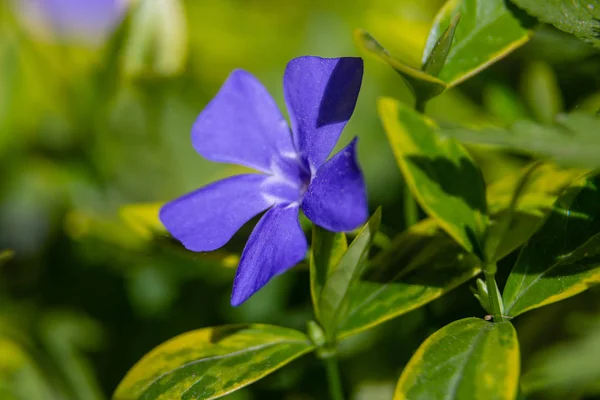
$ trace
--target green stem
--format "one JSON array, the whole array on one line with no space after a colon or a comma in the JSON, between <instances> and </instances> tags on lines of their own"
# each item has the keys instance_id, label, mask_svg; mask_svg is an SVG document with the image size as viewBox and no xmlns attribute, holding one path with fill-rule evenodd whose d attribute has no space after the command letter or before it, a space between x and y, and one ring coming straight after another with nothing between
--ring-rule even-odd
<instances>
[{"instance_id":1,"label":"green stem","mask_svg":"<svg viewBox=\"0 0 600 400\"><path fill-rule=\"evenodd\" d=\"M498 287L495 280L496 268L497 268L495 263L490 263L485 266L484 271L485 278L492 315L495 322L504 322L502 299L499 293Z\"/></svg>"},{"instance_id":2,"label":"green stem","mask_svg":"<svg viewBox=\"0 0 600 400\"><path fill-rule=\"evenodd\" d=\"M335 357L330 357L323 360L326 367L329 387L330 397L331 400L344 400L343 389L342 390L341 378L339 368L337 361Z\"/></svg>"},{"instance_id":3,"label":"green stem","mask_svg":"<svg viewBox=\"0 0 600 400\"><path fill-rule=\"evenodd\" d=\"M410 227L418 222L418 209L416 201L412 195L408 187L405 184L404 193L404 212L405 222L406 228Z\"/></svg>"}]
</instances>

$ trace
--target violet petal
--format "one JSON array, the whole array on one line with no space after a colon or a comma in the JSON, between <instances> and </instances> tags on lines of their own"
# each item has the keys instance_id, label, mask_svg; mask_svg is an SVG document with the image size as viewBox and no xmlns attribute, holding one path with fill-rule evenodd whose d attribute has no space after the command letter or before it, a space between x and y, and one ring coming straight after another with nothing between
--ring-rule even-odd
<instances>
[{"instance_id":1,"label":"violet petal","mask_svg":"<svg viewBox=\"0 0 600 400\"><path fill-rule=\"evenodd\" d=\"M232 306L240 305L261 288L272 278L292 267L304 259L308 246L306 239L298 221L298 206L294 204L286 206L282 205L273 207L261 219L253 231L243 252L233 286L231 301Z\"/></svg>"},{"instance_id":2,"label":"violet petal","mask_svg":"<svg viewBox=\"0 0 600 400\"><path fill-rule=\"evenodd\" d=\"M356 158L356 147L357 137L352 142L322 165L317 171L305 194L302 204L302 209L304 213L311 221L320 226L331 231L349 231L355 229L364 223L368 217L368 209L366 189L363 177Z\"/></svg>"},{"instance_id":3,"label":"violet petal","mask_svg":"<svg viewBox=\"0 0 600 400\"><path fill-rule=\"evenodd\" d=\"M265 172L270 172L281 167L282 159L297 157L288 126L272 98L262 84L248 72L241 70L235 70L229 76L215 97L199 115L192 128L192 143L198 153L209 160L244 165Z\"/></svg>"},{"instance_id":4,"label":"violet petal","mask_svg":"<svg viewBox=\"0 0 600 400\"><path fill-rule=\"evenodd\" d=\"M284 93L296 146L304 161L310 165L312 171L316 170L327 158L335 146L342 131L354 111L361 84L363 72L363 59L350 57L338 58L323 58L311 56L306 56L291 60L287 66L284 77Z\"/></svg>"}]
</instances>

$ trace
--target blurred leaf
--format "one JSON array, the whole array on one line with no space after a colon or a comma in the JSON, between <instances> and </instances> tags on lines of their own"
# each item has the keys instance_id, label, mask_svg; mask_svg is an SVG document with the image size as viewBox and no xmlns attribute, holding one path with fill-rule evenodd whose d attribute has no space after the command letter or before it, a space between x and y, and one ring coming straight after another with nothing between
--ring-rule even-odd
<instances>
[{"instance_id":1,"label":"blurred leaf","mask_svg":"<svg viewBox=\"0 0 600 400\"><path fill-rule=\"evenodd\" d=\"M395 239L389 249L379 254L373 259L370 269L360 281L350 289L349 313L342 322L340 337L347 337L418 308L438 298L450 290L467 281L479 273L479 260L467 252L442 230L433 219L426 219L412 226Z\"/></svg>"},{"instance_id":2,"label":"blurred leaf","mask_svg":"<svg viewBox=\"0 0 600 400\"><path fill-rule=\"evenodd\" d=\"M122 206L119 211L120 216L127 225L131 229L145 239L150 240L158 234L166 234L166 229L159 219L158 215L160 209L164 203L159 203L133 204Z\"/></svg>"},{"instance_id":3,"label":"blurred leaf","mask_svg":"<svg viewBox=\"0 0 600 400\"><path fill-rule=\"evenodd\" d=\"M403 371L396 388L394 400L444 399L448 400L457 399L466 400L470 399L511 400L516 398L518 389L520 364L519 353L519 345L514 327L508 322L494 323L475 318L466 318L447 325L432 335L420 346Z\"/></svg>"},{"instance_id":4,"label":"blurred leaf","mask_svg":"<svg viewBox=\"0 0 600 400\"><path fill-rule=\"evenodd\" d=\"M313 223L311 250L310 257L310 273L311 295L315 316L320 320L320 310L319 306L322 292L324 285L335 269L348 246L346 237L344 233L336 233L328 231Z\"/></svg>"},{"instance_id":5,"label":"blurred leaf","mask_svg":"<svg viewBox=\"0 0 600 400\"><path fill-rule=\"evenodd\" d=\"M451 47L456 28L460 20L460 13L457 13L452 19L448 27L438 39L430 53L427 57L423 64L423 71L431 75L436 76L438 75L444 66L447 57Z\"/></svg>"},{"instance_id":6,"label":"blurred leaf","mask_svg":"<svg viewBox=\"0 0 600 400\"><path fill-rule=\"evenodd\" d=\"M396 72L402 76L412 90L416 98L417 104L422 103L442 93L446 88L446 84L439 79L425 72L407 65L401 61L391 56L386 49L367 32L361 29L356 29L354 33L355 42L363 51L371 54L390 65Z\"/></svg>"},{"instance_id":7,"label":"blurred leaf","mask_svg":"<svg viewBox=\"0 0 600 400\"><path fill-rule=\"evenodd\" d=\"M507 7L505 0L449 0L440 10L436 17L428 38L422 59L425 64L439 39L452 23L455 15L459 12L461 21L456 28L453 43L446 58L445 63L438 76L443 81L450 87L455 86L511 52L528 41L531 35L530 31L523 26L523 22L516 18Z\"/></svg>"},{"instance_id":8,"label":"blurred leaf","mask_svg":"<svg viewBox=\"0 0 600 400\"><path fill-rule=\"evenodd\" d=\"M563 193L556 202L551 213L522 250L507 281L503 295L506 315L515 316L526 311L559 301L582 292L592 285L600 282L600 207L600 176L588 178L582 186L572 186Z\"/></svg>"},{"instance_id":9,"label":"blurred leaf","mask_svg":"<svg viewBox=\"0 0 600 400\"><path fill-rule=\"evenodd\" d=\"M521 378L521 385L525 393L534 393L543 390L563 391L565 396L575 388L584 388L600 381L600 364L597 360L600 356L600 319L596 319L585 330L584 336L561 342L544 350L532 358L531 365Z\"/></svg>"},{"instance_id":10,"label":"blurred leaf","mask_svg":"<svg viewBox=\"0 0 600 400\"><path fill-rule=\"evenodd\" d=\"M0 266L1 266L8 261L14 257L14 251L10 250L11 249L6 249L4 250L0 250Z\"/></svg>"},{"instance_id":11,"label":"blurred leaf","mask_svg":"<svg viewBox=\"0 0 600 400\"><path fill-rule=\"evenodd\" d=\"M566 166L594 169L600 166L600 134L600 117L578 112L567 114L561 114L556 117L556 125L551 126L538 124L531 121L519 121L512 125L509 130L491 127L481 129L459 128L443 129L442 133L466 143L496 145L542 158L549 159Z\"/></svg>"},{"instance_id":12,"label":"blurred leaf","mask_svg":"<svg viewBox=\"0 0 600 400\"><path fill-rule=\"evenodd\" d=\"M483 87L483 102L486 109L493 115L501 120L503 124L509 125L521 119L527 118L528 114L526 107L516 92L507 85L499 83L493 83Z\"/></svg>"},{"instance_id":13,"label":"blurred leaf","mask_svg":"<svg viewBox=\"0 0 600 400\"><path fill-rule=\"evenodd\" d=\"M180 0L163 0L159 1L147 0L139 0L133 11L122 60L122 67L126 76L131 77L142 75L170 76L178 73L182 70L186 62L187 52L187 28L184 8Z\"/></svg>"},{"instance_id":14,"label":"blurred leaf","mask_svg":"<svg viewBox=\"0 0 600 400\"><path fill-rule=\"evenodd\" d=\"M562 94L555 74L549 65L540 61L530 62L526 68L521 79L521 85L523 97L536 120L542 123L551 124L557 114L563 111L562 98Z\"/></svg>"},{"instance_id":15,"label":"blurred leaf","mask_svg":"<svg viewBox=\"0 0 600 400\"><path fill-rule=\"evenodd\" d=\"M462 246L470 252L482 258L483 238L487 221L486 210L485 187L481 173L472 161L465 149L457 142L451 139L437 137L434 131L433 123L426 119L410 108L390 98L383 98L378 101L379 113L397 162L408 186L422 208L431 216Z\"/></svg>"},{"instance_id":16,"label":"blurred leaf","mask_svg":"<svg viewBox=\"0 0 600 400\"><path fill-rule=\"evenodd\" d=\"M600 8L597 0L579 0L575 1L557 0L511 0L516 4L543 22L551 24L559 29L574 35L600 49Z\"/></svg>"},{"instance_id":17,"label":"blurred leaf","mask_svg":"<svg viewBox=\"0 0 600 400\"><path fill-rule=\"evenodd\" d=\"M74 398L94 400L102 400L104 396L89 361L81 353L86 350L97 350L103 340L101 327L96 321L84 315L67 312L52 312L45 315L41 322L41 334L47 349L50 354L69 384L70 389Z\"/></svg>"},{"instance_id":18,"label":"blurred leaf","mask_svg":"<svg viewBox=\"0 0 600 400\"><path fill-rule=\"evenodd\" d=\"M381 208L378 208L356 237L349 246L345 253L341 256L337 265L330 274L324 284L321 294L319 304L320 314L320 321L324 329L329 340L333 340L339 327L340 322L349 310L348 305L349 299L348 294L350 290L359 278L364 269L364 265L367 258L375 236L381 221Z\"/></svg>"},{"instance_id":19,"label":"blurred leaf","mask_svg":"<svg viewBox=\"0 0 600 400\"><path fill-rule=\"evenodd\" d=\"M118 386L114 395L114 400L174 398L215 399L247 385L261 378L313 349L308 337L302 333L291 329L269 325L253 324L251 325L230 325L201 329L182 334L158 346L142 358L127 374Z\"/></svg>"}]
</instances>

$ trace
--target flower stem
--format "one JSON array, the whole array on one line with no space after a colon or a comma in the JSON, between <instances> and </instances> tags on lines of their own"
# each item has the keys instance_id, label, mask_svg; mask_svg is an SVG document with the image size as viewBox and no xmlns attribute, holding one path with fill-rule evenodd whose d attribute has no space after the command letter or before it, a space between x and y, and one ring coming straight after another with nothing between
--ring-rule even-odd
<instances>
[{"instance_id":1,"label":"flower stem","mask_svg":"<svg viewBox=\"0 0 600 400\"><path fill-rule=\"evenodd\" d=\"M329 387L330 399L335 400L344 400L343 389L342 390L341 378L339 368L336 357L329 357L324 359L323 360L326 367Z\"/></svg>"},{"instance_id":2,"label":"flower stem","mask_svg":"<svg viewBox=\"0 0 600 400\"><path fill-rule=\"evenodd\" d=\"M496 263L487 263L484 268L484 272L487 290L488 292L489 302L493 318L495 322L504 322L504 314L503 310L502 297L500 296L498 287L495 280L495 276L497 268Z\"/></svg>"}]
</instances>

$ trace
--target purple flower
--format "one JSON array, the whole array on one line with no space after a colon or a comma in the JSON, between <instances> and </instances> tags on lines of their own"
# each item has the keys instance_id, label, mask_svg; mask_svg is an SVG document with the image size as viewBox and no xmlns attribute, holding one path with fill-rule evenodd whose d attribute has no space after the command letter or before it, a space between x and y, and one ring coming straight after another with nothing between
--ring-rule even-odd
<instances>
[{"instance_id":1,"label":"purple flower","mask_svg":"<svg viewBox=\"0 0 600 400\"><path fill-rule=\"evenodd\" d=\"M254 229L243 251L233 286L231 304L237 306L245 301L275 276L285 271L304 259L308 245L298 221L299 208L315 224L332 231L347 231L355 229L366 221L368 214L365 185L356 157L356 138L342 150L327 160L355 107L363 75L363 64L360 58L323 58L306 56L294 59L288 63L284 77L284 94L291 122L291 131L272 98L258 80L246 71L236 70L231 73L217 95L200 114L192 128L192 143L198 153L209 160L244 165L263 173L235 176L216 182L168 203L160 210L160 219L172 235L191 251L212 251L226 244L239 228L257 214L267 210Z\"/></svg>"},{"instance_id":2,"label":"purple flower","mask_svg":"<svg viewBox=\"0 0 600 400\"><path fill-rule=\"evenodd\" d=\"M122 20L128 7L129 0L13 0L13 4L21 15L32 24L37 24L41 23L47 25L51 32L62 39L80 41L92 44L97 44L106 38Z\"/></svg>"}]
</instances>

